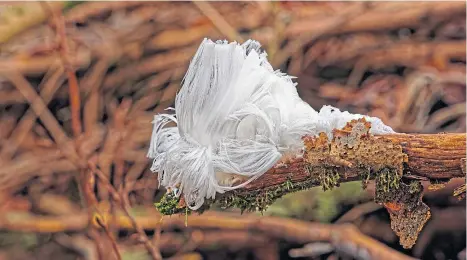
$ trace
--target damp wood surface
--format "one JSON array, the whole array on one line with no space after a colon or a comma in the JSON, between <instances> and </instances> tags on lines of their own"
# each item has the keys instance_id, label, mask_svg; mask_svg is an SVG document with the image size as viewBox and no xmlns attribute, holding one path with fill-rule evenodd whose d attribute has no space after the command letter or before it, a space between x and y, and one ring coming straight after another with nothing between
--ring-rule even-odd
<instances>
[{"instance_id":1,"label":"damp wood surface","mask_svg":"<svg viewBox=\"0 0 467 260\"><path fill-rule=\"evenodd\" d=\"M333 129L331 140L325 132L315 136L302 136L304 147L303 154L285 154L279 163L257 180L244 187L218 196L213 200L207 200L197 212L201 213L215 202L222 208L238 208L242 211L264 211L277 199L288 193L320 186L326 191L338 187L340 183L360 179L364 189L373 178L376 186L375 195L375 202L384 206L390 214L392 228L399 238L400 244L406 249L414 246L421 231L431 216L430 208L422 201L423 187L420 180L427 180L436 185L442 184L449 179L466 176L462 166L465 161L465 134L446 134L424 135L396 134L375 136L370 133L371 123L362 118L348 122L342 129ZM168 215L182 213L184 208L186 214L190 213L183 198L176 197L170 190L156 206L161 214Z\"/></svg>"},{"instance_id":2,"label":"damp wood surface","mask_svg":"<svg viewBox=\"0 0 467 260\"><path fill-rule=\"evenodd\" d=\"M388 140L396 144L401 145L403 152L408 155L408 160L404 165L404 176L415 178L417 177L429 180L458 178L465 177L465 173L462 169L463 158L466 158L466 133L459 133L448 134L392 134L381 136L375 136L376 139ZM270 170L265 174L238 191L246 192L264 189L265 188L275 186L291 181L293 183L306 181L309 177L309 173L305 166L307 163L302 159L296 159L285 164L281 167L277 167ZM353 181L359 179L358 173L349 169L346 173L346 177L340 181ZM315 185L320 185L316 180Z\"/></svg>"},{"instance_id":3,"label":"damp wood surface","mask_svg":"<svg viewBox=\"0 0 467 260\"><path fill-rule=\"evenodd\" d=\"M392 134L375 136L370 133L371 124L363 118L349 122L341 129L334 129L332 140L324 132L316 136L306 136L302 138L305 146L303 154L287 154L272 168L259 178L242 188L218 195L214 200L207 200L199 212L203 211L216 201L223 208L239 208L243 211L263 211L277 199L286 194L319 186L326 190L332 189L339 186L343 182L361 180L364 189L371 180L376 180L378 188L374 197L381 203L393 203L385 200L390 194L399 190L401 180L412 181L428 181L435 184L442 184L450 179L465 177L465 171L462 165L465 161L466 134ZM164 198L156 206L162 214L169 215L182 212L186 205L183 199L176 198L169 191Z\"/></svg>"}]
</instances>

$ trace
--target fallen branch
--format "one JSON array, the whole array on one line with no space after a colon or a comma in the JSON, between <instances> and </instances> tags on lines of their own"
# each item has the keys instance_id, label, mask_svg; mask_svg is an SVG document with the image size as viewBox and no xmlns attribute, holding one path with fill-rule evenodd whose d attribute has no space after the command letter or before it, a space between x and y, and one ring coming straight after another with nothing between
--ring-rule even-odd
<instances>
[{"instance_id":1,"label":"fallen branch","mask_svg":"<svg viewBox=\"0 0 467 260\"><path fill-rule=\"evenodd\" d=\"M69 48L67 42L65 27L65 21L63 16L60 12L54 11L48 3L43 3L44 12L49 12L47 13L53 17L54 23L57 37L59 44L58 50L60 54L60 58L62 65L65 70L68 79L69 91L69 97L71 109L71 120L72 128L74 136L78 136L82 133L80 106L81 108L80 93L77 79L75 70L71 64L69 56Z\"/></svg>"},{"instance_id":2,"label":"fallen branch","mask_svg":"<svg viewBox=\"0 0 467 260\"><path fill-rule=\"evenodd\" d=\"M369 134L370 123L363 119L350 121L342 130L333 130L333 139L329 140L327 135L322 133L317 137L307 136L303 137L305 149L304 154L284 156L282 161L258 179L240 189L217 196L215 200L224 208L238 207L243 211L263 211L278 198L288 193L321 185L324 190L335 188L342 182L361 180L364 188L372 178L376 180L376 188L375 201L385 206L390 212L392 229L397 233L403 246L409 248L414 245L419 233L431 215L428 206L421 201L423 187L419 180L428 180L439 183L456 177L466 177L462 166L466 147L465 134L447 134L425 135L396 134L376 136ZM186 210L185 201L176 197L169 191L156 206L162 214L170 215ZM203 206L201 211L209 207L214 201L207 201Z\"/></svg>"},{"instance_id":3,"label":"fallen branch","mask_svg":"<svg viewBox=\"0 0 467 260\"><path fill-rule=\"evenodd\" d=\"M408 155L408 160L404 166L404 176L408 178L418 178L426 180L441 180L464 177L466 172L462 172L462 159L466 157L465 151L466 147L466 134L390 134L392 135L376 136L374 140L379 140L390 141L392 144L401 146L403 152ZM257 180L238 191L244 192L252 192L277 186L290 181L292 185L297 184L310 178L306 160L301 159L297 159L288 163L277 166L269 171ZM345 178L340 181L354 181L360 178L360 173L352 169L347 169ZM309 187L319 186L320 182L317 180Z\"/></svg>"},{"instance_id":4,"label":"fallen branch","mask_svg":"<svg viewBox=\"0 0 467 260\"><path fill-rule=\"evenodd\" d=\"M304 156L287 156L279 163L259 178L242 188L217 197L216 201L225 201L226 197L254 198L259 209L263 209L277 198L288 193L318 186L328 189L338 185L339 183L360 180L367 181L376 178L381 171L386 168L396 169L395 173L408 179L419 180L427 180L435 182L443 182L450 179L466 177L462 164L465 157L466 141L466 134L393 134L377 136L367 135L364 129L361 133L360 139L352 139L352 136L345 136L349 131L338 131L334 132L349 140L340 142L335 139L330 142L322 136L314 140L305 138L306 151ZM334 182L329 182L330 176L322 176L334 171L337 175ZM230 206L238 206L244 209L256 209L239 204L233 205L226 203ZM264 201L258 201L257 194L265 195ZM358 143L358 147L349 146L349 142Z\"/></svg>"},{"instance_id":5,"label":"fallen branch","mask_svg":"<svg viewBox=\"0 0 467 260\"><path fill-rule=\"evenodd\" d=\"M135 220L135 219L130 212L130 204L127 196L122 194L118 193L103 173L91 162L88 163L89 167L98 178L102 181L104 186L108 189L113 199L116 202L121 204L121 207L126 217L128 217L132 227L136 230L146 248L154 260L158 260L162 258L161 254L158 248L153 245L145 233L143 228L139 222ZM97 224L99 225L99 219L95 219ZM115 220L115 216L112 216L111 221Z\"/></svg>"},{"instance_id":6,"label":"fallen branch","mask_svg":"<svg viewBox=\"0 0 467 260\"><path fill-rule=\"evenodd\" d=\"M6 72L14 71L22 74L23 75L40 75L49 70L50 69L54 69L62 67L60 56L57 52L57 54L51 54L47 56L41 56L25 57L24 59L12 58L7 58L0 60L0 70ZM92 58L92 54L90 50L82 48L70 55L70 61L72 66L77 69L87 68L91 62Z\"/></svg>"}]
</instances>

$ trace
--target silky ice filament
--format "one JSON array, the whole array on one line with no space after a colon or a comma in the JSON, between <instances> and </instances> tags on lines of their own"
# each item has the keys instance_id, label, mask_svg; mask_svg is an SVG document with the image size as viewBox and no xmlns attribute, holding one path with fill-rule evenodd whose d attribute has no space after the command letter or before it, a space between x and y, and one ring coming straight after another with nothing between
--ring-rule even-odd
<instances>
[{"instance_id":1,"label":"silky ice filament","mask_svg":"<svg viewBox=\"0 0 467 260\"><path fill-rule=\"evenodd\" d=\"M303 149L302 135L314 135L324 131L331 139L333 129L342 127L350 120L364 117L372 124L371 133L376 134L395 133L392 129L386 125L378 118L349 113L330 106L323 106L318 112L299 97L292 77L273 69L267 59L267 54L260 49L260 45L257 41L249 40L242 45L235 42L220 41L214 42L208 39L204 39L191 62L175 100L175 108L168 109L173 113L156 115L153 122L154 126L149 149L147 156L153 159L151 170L158 173L159 184L176 191L175 196L183 195L188 208L195 210L203 205L205 198L214 198L216 194L242 187L259 177L276 164L285 153L301 153ZM232 176L241 176L244 180L240 185L233 185ZM175 127L165 127L170 122L176 123Z\"/></svg>"}]
</instances>

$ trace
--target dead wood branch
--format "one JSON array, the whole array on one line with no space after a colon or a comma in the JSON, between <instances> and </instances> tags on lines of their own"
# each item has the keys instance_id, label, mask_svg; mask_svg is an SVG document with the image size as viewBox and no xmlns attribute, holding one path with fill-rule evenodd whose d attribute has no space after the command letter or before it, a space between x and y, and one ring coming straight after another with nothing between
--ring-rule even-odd
<instances>
[{"instance_id":1,"label":"dead wood branch","mask_svg":"<svg viewBox=\"0 0 467 260\"><path fill-rule=\"evenodd\" d=\"M321 133L318 137L312 136L303 137L305 149L303 156L299 154L284 156L283 160L261 177L242 188L217 196L215 200L224 208L238 207L243 211L263 211L278 198L288 193L321 185L325 191L336 187L342 182L360 180L365 188L371 178L376 180L375 201L388 209L391 217L391 227L400 238L400 243L406 248L412 247L424 225L431 215L429 207L421 201L423 187L419 180L443 181L458 177L465 177L462 167L466 146L465 134L447 134L425 135L396 134L375 136L368 134L371 124L364 119L350 121L343 129L333 131L333 139L329 140L327 134ZM156 206L162 214L169 215L183 211L186 207L184 200L177 198L169 191ZM201 211L207 208L212 201L207 201Z\"/></svg>"},{"instance_id":2,"label":"dead wood branch","mask_svg":"<svg viewBox=\"0 0 467 260\"><path fill-rule=\"evenodd\" d=\"M0 70L7 72L11 70L17 71L25 75L39 75L50 69L59 68L61 67L61 59L59 54L52 54L48 56L42 56L26 57L22 59L14 58L9 58L0 60ZM92 57L91 51L84 49L79 49L76 53L72 54L70 58L71 65L75 68L87 68L91 62Z\"/></svg>"},{"instance_id":3,"label":"dead wood branch","mask_svg":"<svg viewBox=\"0 0 467 260\"><path fill-rule=\"evenodd\" d=\"M462 159L466 157L466 134L390 134L392 135L376 136L375 139L390 141L392 144L401 146L404 153L408 155L408 160L404 167L404 176L411 178L420 178L429 180L446 179L465 177L465 172L462 172ZM297 159L289 163L272 169L255 181L242 188L239 192L249 192L258 191L267 188L275 187L291 180L292 185L309 179L310 175L306 167L306 162L301 159ZM355 181L359 176L358 172L349 169L346 173L346 177L341 181ZM320 183L316 181L312 186L316 186Z\"/></svg>"}]
</instances>

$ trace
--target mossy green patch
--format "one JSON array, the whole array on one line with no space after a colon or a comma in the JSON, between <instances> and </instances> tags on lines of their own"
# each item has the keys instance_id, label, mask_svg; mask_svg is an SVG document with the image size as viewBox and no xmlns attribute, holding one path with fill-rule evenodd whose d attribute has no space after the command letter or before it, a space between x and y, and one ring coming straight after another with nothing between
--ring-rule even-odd
<instances>
[{"instance_id":1,"label":"mossy green patch","mask_svg":"<svg viewBox=\"0 0 467 260\"><path fill-rule=\"evenodd\" d=\"M179 203L180 199L180 197L176 197L173 193L169 192L170 193L167 193L161 198L160 202L154 204L160 213L164 215L172 215L180 212L180 209L177 207Z\"/></svg>"},{"instance_id":2,"label":"mossy green patch","mask_svg":"<svg viewBox=\"0 0 467 260\"><path fill-rule=\"evenodd\" d=\"M339 181L341 177L339 173L335 168L336 167L323 167L322 172L318 175L318 179L324 191L330 190L334 188L339 186Z\"/></svg>"},{"instance_id":3,"label":"mossy green patch","mask_svg":"<svg viewBox=\"0 0 467 260\"><path fill-rule=\"evenodd\" d=\"M310 178L304 181L298 182L294 182L289 178L287 181L279 185L268 187L264 189L248 192L234 191L224 195L216 201L217 201L222 209L235 208L239 208L243 214L246 210L247 212L258 211L263 212L273 203L284 195L298 191L308 189L315 186L319 182L314 178Z\"/></svg>"},{"instance_id":4,"label":"mossy green patch","mask_svg":"<svg viewBox=\"0 0 467 260\"><path fill-rule=\"evenodd\" d=\"M376 179L377 192L381 193L386 193L390 191L392 189L398 189L401 178L401 176L397 171L396 169L386 168L384 168L377 174Z\"/></svg>"}]
</instances>

